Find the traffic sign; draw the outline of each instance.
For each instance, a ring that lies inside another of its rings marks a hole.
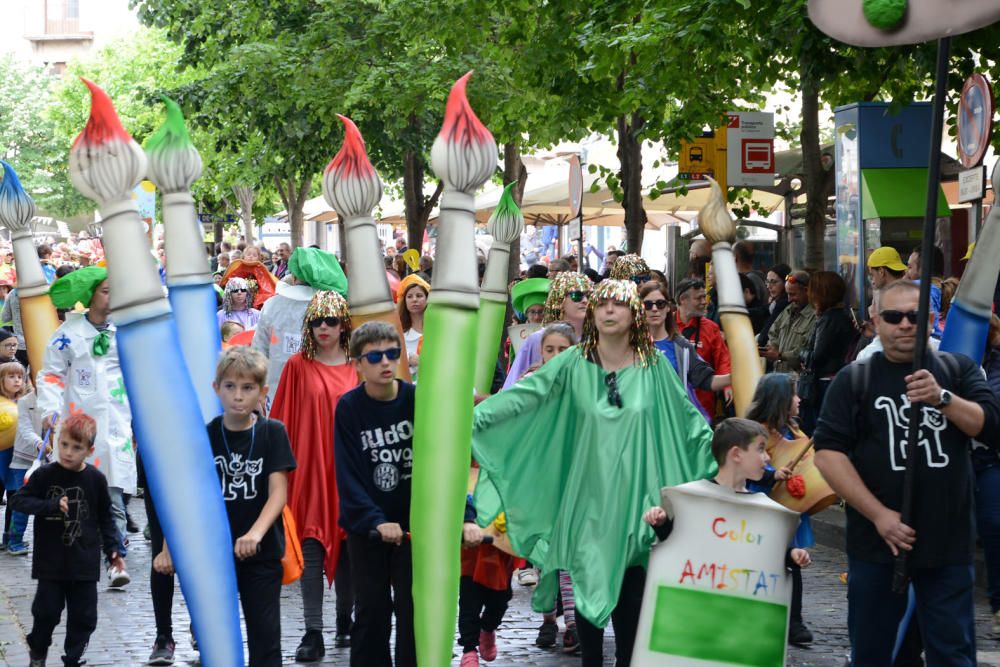
[[[774,115],[769,112],[729,112],[726,131],[727,137],[727,170],[729,186],[770,186],[774,184],[775,163],[774,158]]]
[[[576,219],[580,214],[582,207],[583,183],[582,164],[579,155],[572,155],[569,159],[569,181],[568,185],[569,195],[570,219]]]
[[[985,165],[978,165],[972,169],[960,172],[958,181],[959,185],[958,192],[958,200],[960,203],[969,202],[983,198],[984,194],[985,180]]]
[[[968,78],[963,87],[959,103],[958,122],[958,145],[960,160],[967,169],[980,164],[989,146],[993,126],[994,100],[989,81],[981,74],[975,73]]]
[[[706,132],[702,136],[689,141],[681,140],[681,147],[679,163],[679,173],[689,175],[688,180],[703,180],[705,175],[713,175],[715,171],[716,144],[714,132]]]

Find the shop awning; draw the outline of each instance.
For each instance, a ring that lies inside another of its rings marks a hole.
[[[927,188],[927,168],[891,168],[889,169],[862,169],[862,218],[866,220],[876,218],[922,218],[925,212]],[[937,209],[938,217],[950,217],[950,209],[945,195],[939,186]]]

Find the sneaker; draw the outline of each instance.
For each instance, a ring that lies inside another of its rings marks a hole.
[[[538,573],[536,569],[532,568],[520,569],[517,576],[518,584],[525,587],[534,586],[538,584]]]
[[[138,526],[130,515],[127,515],[126,522],[126,532],[134,534],[140,532],[140,530]]]
[[[558,632],[558,626],[556,622],[552,621],[544,621],[540,627],[535,644],[541,648],[551,648],[555,646]]]
[[[175,643],[171,637],[162,636],[158,636],[155,642],[151,653],[147,663],[149,665],[172,665],[174,661]]]
[[[334,646],[337,648],[349,648],[351,644],[351,639],[349,633],[336,633],[334,641]]]
[[[1000,635],[1000,610],[993,613],[992,618],[992,633],[995,635]]]
[[[579,653],[581,649],[574,625],[570,625],[565,630],[563,638],[563,652],[569,654],[574,654]]]
[[[129,575],[125,569],[114,565],[110,565],[107,571],[108,579],[109,579],[108,586],[111,588],[120,588],[130,583],[131,579]]]
[[[317,662],[325,656],[325,649],[321,630],[312,630],[307,630],[298,647],[296,653],[296,662],[304,663]]]
[[[474,649],[470,651],[463,653],[459,667],[479,667],[479,661],[477,651]]]
[[[792,621],[789,626],[788,639],[788,644],[799,645],[804,645],[811,644],[813,640],[813,635],[806,625],[800,621]]]
[[[482,659],[487,662],[491,662],[495,660],[497,656],[496,631],[489,632],[481,631],[479,637],[479,649]]]
[[[12,556],[22,556],[27,555],[30,551],[28,544],[23,542],[21,543],[14,543],[8,544],[7,549],[7,553]]]

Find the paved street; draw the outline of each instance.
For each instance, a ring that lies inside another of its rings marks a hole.
[[[133,535],[128,567],[134,581],[123,592],[101,589],[99,625],[85,657],[90,665],[142,665],[148,656],[155,632],[147,578],[151,556],[149,546],[140,535]],[[846,564],[843,554],[836,550],[819,546],[813,552],[814,565],[804,573],[806,621],[817,637],[811,649],[791,648],[787,664],[797,667],[842,667],[847,652],[845,587],[838,578]],[[16,558],[1,554],[0,559],[0,665],[23,667],[28,663],[24,634],[30,629],[34,583],[30,578],[30,558]],[[514,599],[504,624],[499,631],[499,658],[492,664],[501,667],[526,666],[550,667],[579,665],[579,659],[537,649],[533,645],[539,618],[529,610],[530,590],[515,585]],[[298,585],[284,588],[282,624],[286,665],[293,665],[294,652],[303,631]],[[1000,667],[1000,643],[990,638],[988,605],[982,599],[977,608],[980,664]],[[186,632],[176,632],[178,665],[196,664],[196,653],[192,651]],[[328,654],[322,664],[348,665],[348,649],[332,650],[332,631],[327,633]],[[188,620],[182,597],[177,593],[174,614],[175,628],[186,628]],[[63,636],[60,628],[57,632],[49,664],[58,665]],[[140,525],[145,525],[141,500],[132,500],[130,508]],[[330,620],[333,612],[333,591],[327,597]],[[613,664],[609,642],[607,664]]]

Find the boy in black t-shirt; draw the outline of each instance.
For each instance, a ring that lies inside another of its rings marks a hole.
[[[283,572],[281,561],[285,551],[284,530],[281,515],[287,499],[287,473],[297,467],[285,429],[280,422],[260,417],[254,412],[267,395],[267,360],[259,351],[238,345],[223,353],[218,364],[214,386],[223,406],[223,414],[208,424],[208,432],[225,502],[234,544],[237,584],[246,625],[250,667],[277,667],[281,666],[280,596]]]
[[[63,422],[59,438],[57,461],[36,470],[12,500],[13,510],[35,515],[35,540],[32,575],[39,582],[32,607],[34,621],[32,631],[27,637],[30,655],[30,667],[44,667],[54,628],[58,625],[63,606],[68,610],[63,663],[68,666],[80,665],[82,656],[97,623],[97,585],[101,572],[100,554],[102,545],[112,565],[124,568],[124,559],[117,553],[118,533],[112,515],[107,480],[99,470],[84,463],[94,450],[97,423],[90,417],[82,413],[72,415]]]
[[[396,627],[395,667],[416,667],[414,646],[411,549],[408,539],[412,469],[412,444],[415,390],[413,385],[395,378],[401,351],[401,339],[394,328],[382,322],[367,322],[351,334],[350,355],[364,382],[358,387],[342,396],[337,405],[335,417],[335,450],[337,483],[340,501],[340,524],[348,533],[347,544],[356,590],[357,616],[352,634],[350,663],[352,667],[392,666],[389,646],[392,613],[395,609]]]

